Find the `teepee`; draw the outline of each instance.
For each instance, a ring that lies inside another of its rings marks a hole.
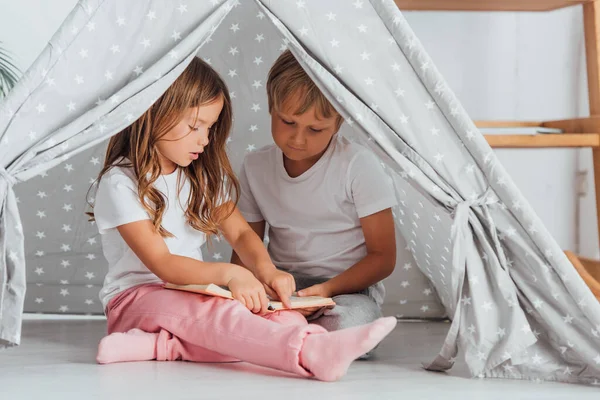
[[[268,67],[281,51],[288,47],[345,119],[342,134],[371,148],[380,158],[393,182],[400,205],[394,210],[399,244],[409,252],[399,262],[406,277],[407,300],[407,315],[426,317],[448,315],[453,321],[439,356],[425,367],[435,371],[451,368],[460,347],[474,376],[554,380],[598,384],[600,379],[600,305],[522,196],[435,67],[392,0],[320,1],[218,0],[180,3],[177,7],[158,1],[81,0],[9,96],[0,105],[0,341],[3,346],[18,345],[27,289],[27,308],[45,311],[96,312],[99,271],[103,264],[94,227],[84,218],[85,194],[100,165],[106,140],[136,119],[170,86],[194,56],[202,57],[219,71],[229,85],[234,105],[235,121],[229,152],[237,168],[245,153],[271,141],[264,88]],[[64,298],[46,310],[44,296]],[[39,277],[52,271],[56,275],[50,283],[39,283]],[[69,307],[67,297],[75,295],[86,301]],[[225,249],[211,253],[213,259],[225,258]]]

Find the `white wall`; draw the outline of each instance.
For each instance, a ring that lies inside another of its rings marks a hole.
[[[547,13],[531,13],[407,12],[406,17],[452,88],[461,100],[473,119],[556,119],[588,115],[581,6]],[[576,195],[576,173],[578,168],[588,171],[588,188],[593,188],[590,150],[498,150],[498,156],[562,248],[577,250],[588,256],[599,257],[594,197],[591,193],[579,200]],[[76,0],[19,0],[0,0],[0,38],[15,56],[17,65],[23,69],[29,66],[75,4]],[[575,211],[578,203],[581,207],[578,224]],[[576,243],[578,235],[580,239],[579,250]]]
[[[582,15],[582,8],[577,6],[546,13],[407,12],[406,17],[434,61],[473,119],[528,120],[562,119],[589,115]],[[596,224],[595,198],[592,192],[578,200],[577,194],[576,177],[578,168],[588,172],[587,185],[589,190],[593,191],[593,175],[590,150],[546,149],[506,149],[497,151],[499,158],[562,248],[574,250],[590,257],[600,257]],[[579,204],[579,215],[578,219],[576,209]]]

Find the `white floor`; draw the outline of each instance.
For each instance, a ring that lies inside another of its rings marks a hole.
[[[129,399],[133,398],[150,399],[279,399],[283,400],[324,398],[347,399],[539,399],[600,399],[600,388],[554,383],[536,383],[528,381],[470,379],[463,364],[459,364],[448,375],[423,371],[419,364],[435,356],[449,324],[441,322],[403,322],[379,347],[374,360],[354,362],[344,379],[335,383],[326,383],[298,378],[290,375],[242,363],[230,364],[198,364],[182,362],[149,362],[97,365],[94,360],[97,343],[104,333],[106,323],[101,319],[43,319],[30,317],[24,321],[22,346],[0,352],[0,399],[62,399]]]

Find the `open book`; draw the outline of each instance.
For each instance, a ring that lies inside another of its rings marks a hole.
[[[229,299],[233,299],[232,293],[228,290],[220,286],[214,284],[202,285],[178,285],[167,283],[163,287],[170,289],[186,291],[212,296],[222,297]],[[292,309],[297,309],[317,307],[328,307],[335,306],[335,302],[331,298],[327,298],[315,296],[302,297],[292,296],[290,299]],[[282,303],[278,301],[269,301],[269,310],[274,311],[286,309]]]

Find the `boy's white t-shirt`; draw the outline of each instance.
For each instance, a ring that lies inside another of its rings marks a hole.
[[[391,180],[384,171],[378,159],[368,149],[335,134],[325,154],[308,171],[295,178],[290,177],[285,169],[282,151],[275,144],[265,147],[246,156],[239,176],[241,191],[238,207],[248,222],[266,221],[268,225],[268,252],[276,266],[287,271],[320,278],[332,278],[358,262],[368,254],[360,219],[396,205],[397,201]],[[384,295],[383,285],[379,283],[371,289],[371,294],[380,305]]]
[[[148,269],[125,242],[116,228],[121,225],[150,218],[140,201],[137,189],[137,180],[132,169],[123,167],[113,167],[100,179],[95,199],[93,211],[102,242],[103,253],[108,263],[108,272],[99,296],[105,310],[111,299],[120,292],[137,285],[152,283],[162,283],[162,280]],[[164,238],[168,248],[172,254],[203,260],[201,249],[206,240],[205,234],[192,228],[186,221],[185,211],[190,190],[189,179],[177,170],[171,174],[160,176],[153,186],[161,191],[167,200],[166,209],[163,215],[162,227],[175,236]],[[178,193],[178,178],[180,182],[180,192]]]

